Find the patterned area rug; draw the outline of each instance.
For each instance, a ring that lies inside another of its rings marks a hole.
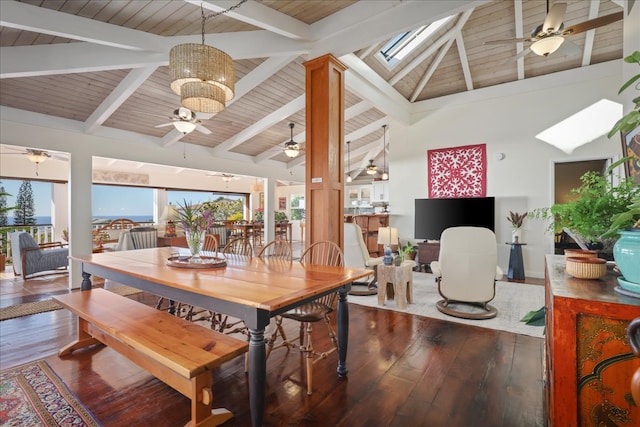
[[[0,425],[5,426],[101,426],[88,409],[84,407],[44,360],[40,360],[0,372]]]
[[[41,301],[19,304],[6,307],[0,308],[0,321],[29,315],[51,311],[61,309],[62,306],[50,299]],[[140,290],[122,285],[112,288],[108,288],[109,291],[125,296],[141,292]]]
[[[407,305],[407,310],[400,310],[393,300],[387,300],[383,307],[378,306],[377,295],[367,296],[359,296],[349,295],[348,302],[391,310],[400,311],[432,318],[510,332],[541,338],[544,336],[544,326],[527,325],[520,320],[530,312],[537,310],[544,306],[544,286],[541,286],[500,281],[496,283],[496,296],[489,304],[495,307],[498,312],[496,318],[484,320],[472,320],[454,317],[442,313],[436,309],[436,302],[442,299],[438,292],[434,274],[413,272],[413,303]],[[458,309],[462,307],[453,304],[450,306]]]

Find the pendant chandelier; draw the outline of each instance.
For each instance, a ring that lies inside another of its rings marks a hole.
[[[381,178],[383,180],[388,180],[389,176],[387,171],[386,160],[386,129],[387,125],[385,123],[383,126],[382,124],[383,132],[383,172]]]
[[[291,134],[290,141],[286,142],[284,147],[284,151],[287,156],[291,158],[295,158],[299,155],[300,149],[299,145],[295,142],[293,140],[293,129],[295,125],[294,123],[289,123],[290,130]]]
[[[238,4],[222,11],[205,16],[203,7],[201,4],[202,34],[202,44],[192,43],[181,44],[173,47],[170,51],[169,65],[171,89],[181,97],[181,105],[193,111],[207,113],[217,113],[224,110],[226,102],[234,98],[235,82],[234,66],[232,58],[224,52],[213,47],[205,45],[204,39],[205,35],[205,20],[230,12],[248,0],[241,0]]]
[[[346,182],[350,183],[353,180],[351,174],[350,154],[350,145],[351,141],[347,141],[346,144],[347,144],[348,156],[348,174],[346,180]]]
[[[375,175],[377,172],[377,166],[373,164],[374,160],[372,159],[369,160],[369,164],[366,168],[366,173],[370,175]]]

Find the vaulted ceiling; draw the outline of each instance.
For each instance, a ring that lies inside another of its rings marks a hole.
[[[156,127],[168,122],[181,101],[169,88],[168,60],[170,47],[185,42],[201,43],[201,2],[206,15],[234,7],[239,1],[161,0],[42,0],[4,1],[0,2],[0,103],[3,118],[28,122],[32,112],[61,127],[96,136],[113,128],[130,132],[132,137],[153,138],[159,150],[179,143],[202,145],[219,157],[291,168],[304,165],[304,154],[292,160],[283,154],[284,143],[290,139],[289,123],[294,123],[294,141],[305,143],[305,61],[327,53],[333,54],[348,67],[346,78],[345,142],[350,141],[351,168],[344,173],[361,174],[371,158],[380,165],[383,157],[383,126],[392,118],[408,124],[413,103],[622,58],[623,20],[567,36],[562,48],[549,56],[538,56],[528,50],[531,41],[484,44],[496,40],[529,37],[533,29],[544,22],[548,4],[539,0],[463,1],[249,0],[230,12],[206,20],[206,43],[227,52],[234,60],[236,78],[235,97],[221,113],[198,117],[211,134],[194,131],[184,136],[172,126]],[[379,51],[393,37],[448,16],[454,17],[393,68],[380,58]],[[623,2],[608,0],[565,0],[564,28],[623,11]],[[393,131],[389,129],[388,146],[392,146]]]

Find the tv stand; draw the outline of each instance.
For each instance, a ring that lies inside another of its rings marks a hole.
[[[418,256],[417,265],[418,271],[431,272],[430,267],[430,263],[438,260],[439,256],[440,246],[439,242],[435,242],[433,243],[425,241],[426,242],[418,242]]]

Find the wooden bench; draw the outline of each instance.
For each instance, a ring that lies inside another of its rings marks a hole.
[[[209,329],[100,288],[56,296],[52,298],[78,316],[78,338],[58,352],[60,357],[71,354],[74,350],[101,343],[112,348],[176,390],[191,399],[191,420],[187,426],[217,426],[232,418],[232,413],[225,409],[212,409],[212,369],[248,350],[246,342]]]

